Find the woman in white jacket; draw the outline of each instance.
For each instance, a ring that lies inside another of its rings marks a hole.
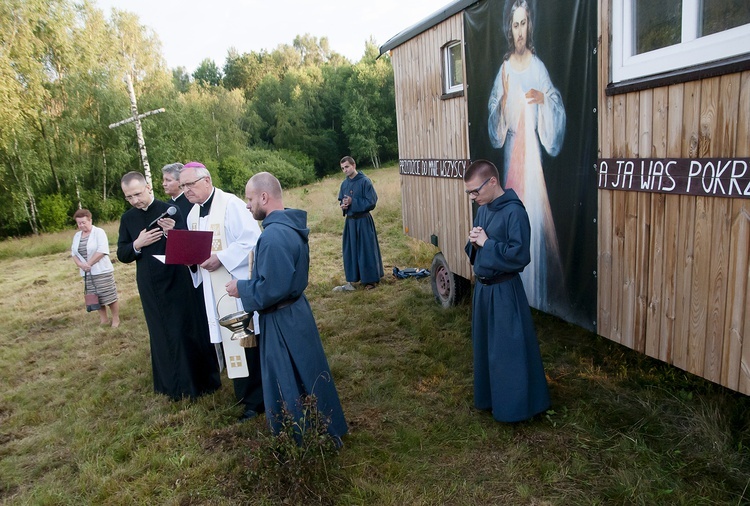
[[[106,307],[110,307],[111,317],[111,327],[118,327],[120,323],[118,298],[114,275],[114,269],[109,256],[109,245],[106,233],[103,229],[93,226],[91,212],[86,209],[78,209],[73,216],[79,230],[74,236],[71,249],[71,255],[73,260],[80,269],[80,275],[85,277],[85,294],[97,293],[101,308],[98,311],[101,324],[109,324]]]

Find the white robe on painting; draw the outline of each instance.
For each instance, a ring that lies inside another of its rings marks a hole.
[[[488,126],[491,143],[495,148],[504,148],[504,188],[513,188],[527,209],[531,227],[531,262],[521,274],[529,303],[540,310],[548,310],[551,302],[564,293],[563,275],[557,236],[549,202],[542,164],[542,146],[549,155],[556,156],[560,151],[564,137],[566,117],[560,93],[553,85],[544,64],[534,55],[528,67],[520,72],[515,70],[506,60],[497,75],[488,104],[489,113]],[[525,94],[533,88],[544,94],[544,104],[529,104]],[[503,68],[507,74],[508,90],[504,90]],[[507,93],[505,109],[501,111],[501,98]]]

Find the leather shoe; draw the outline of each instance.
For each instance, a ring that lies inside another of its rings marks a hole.
[[[251,409],[247,409],[239,418],[238,420],[241,422],[247,421],[252,419],[258,416],[258,414],[255,410]]]

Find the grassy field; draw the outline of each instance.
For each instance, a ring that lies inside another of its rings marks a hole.
[[[331,287],[344,282],[340,253],[341,216],[336,201],[339,177],[287,192],[285,204],[308,210],[311,232],[311,274],[308,292],[350,427],[344,447],[337,456],[307,456],[316,473],[301,476],[302,489],[280,486],[296,469],[259,462],[272,444],[263,418],[239,425],[231,382],[224,378],[221,390],[192,402],[174,402],[153,393],[147,332],[135,283],[135,265],[115,264],[122,309],[120,328],[99,327],[98,318],[83,311],[82,283],[68,253],[73,232],[0,242],[0,503],[11,505],[149,504],[182,505],[293,504],[376,505],[655,505],[750,505],[750,399],[643,356],[548,315],[534,314],[552,397],[553,409],[525,423],[501,424],[473,408],[469,304],[443,311],[433,300],[429,280],[397,280],[389,274],[393,267],[429,267],[433,248],[405,237],[401,230],[399,181],[396,167],[369,171],[381,200],[374,213],[387,275],[377,290],[334,294]],[[113,245],[117,238],[117,223],[103,225]]]

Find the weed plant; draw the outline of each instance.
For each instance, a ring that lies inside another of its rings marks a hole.
[[[82,282],[68,252],[74,231],[0,242],[0,505],[152,505],[328,504],[345,505],[745,505],[750,503],[750,399],[545,314],[533,313],[552,398],[552,409],[524,423],[502,424],[473,408],[470,304],[444,309],[434,302],[429,279],[394,279],[392,267],[429,267],[435,248],[404,236],[400,215],[400,185],[397,167],[365,171],[373,180],[380,199],[374,213],[386,275],[375,290],[336,294],[331,288],[344,282],[340,240],[343,220],[336,198],[342,175],[285,192],[285,205],[309,211],[311,270],[306,294],[312,306],[350,430],[339,453],[315,429],[309,432],[309,445],[291,445],[292,435],[271,438],[264,416],[240,424],[231,381],[224,378],[219,391],[196,399],[173,402],[153,392],[148,336],[135,282],[135,266],[114,263],[121,304],[121,327],[99,327],[97,317],[83,310]],[[111,245],[117,241],[117,223],[100,224],[107,230]]]
[[[250,452],[247,464],[247,479],[243,486],[249,490],[253,496],[263,497],[272,502],[302,504],[334,504],[342,485],[345,481],[337,455],[342,442],[327,432],[331,419],[318,410],[316,395],[307,395],[297,401],[300,417],[295,417],[294,412],[284,405],[279,416],[279,434],[272,435],[266,431],[258,431],[255,448]]]

